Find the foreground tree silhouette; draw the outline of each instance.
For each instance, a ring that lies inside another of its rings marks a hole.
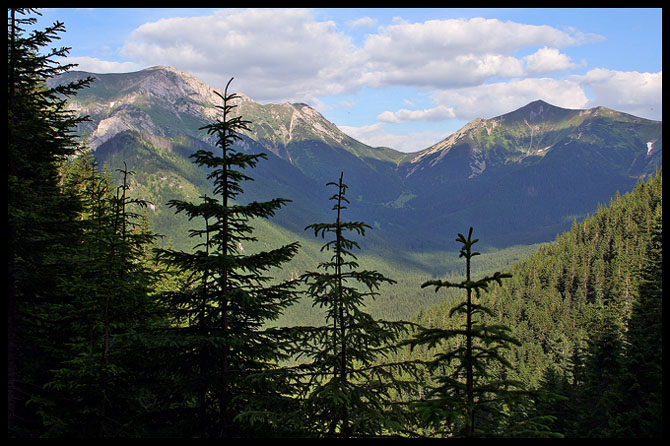
[[[456,240],[462,244],[459,257],[464,257],[466,262],[465,280],[458,282],[435,280],[425,282],[421,287],[434,287],[437,293],[442,287],[463,289],[466,293],[465,300],[451,308],[450,317],[458,314],[461,325],[455,328],[420,328],[415,337],[406,343],[413,347],[421,345],[440,349],[426,365],[434,374],[435,384],[428,384],[424,398],[416,405],[429,436],[526,436],[547,435],[544,417],[513,419],[513,409],[523,403],[528,393],[523,390],[522,383],[504,377],[503,368],[510,365],[503,355],[503,351],[521,343],[510,335],[510,328],[501,325],[487,324],[486,316],[494,316],[488,308],[474,300],[494,282],[499,284],[511,274],[498,272],[477,280],[471,279],[471,259],[480,253],[471,250],[478,239],[472,239],[473,228],[469,229],[467,238],[459,233]]]
[[[271,284],[266,272],[290,260],[298,250],[297,242],[273,250],[244,255],[241,244],[255,241],[250,219],[271,217],[289,201],[282,199],[241,204],[236,201],[243,191],[241,182],[252,179],[241,171],[255,166],[260,159],[266,158],[266,154],[246,154],[235,149],[234,143],[241,139],[240,132],[247,130],[248,121],[232,114],[237,95],[227,93],[231,78],[221,98],[221,119],[204,127],[208,134],[214,136],[221,151],[219,155],[201,149],[192,155],[196,163],[211,170],[209,177],[214,182],[213,197],[203,196],[198,204],[182,201],[172,201],[168,204],[191,219],[201,219],[205,228],[191,230],[191,236],[203,239],[192,253],[162,250],[158,254],[165,263],[191,276],[180,291],[166,295],[166,302],[172,311],[176,327],[169,336],[169,344],[175,354],[171,370],[176,373],[178,390],[183,395],[185,432],[179,434],[226,437],[252,435],[248,428],[237,421],[252,404],[252,400],[270,388],[263,378],[263,372],[271,370],[281,358],[275,333],[264,326],[280,315],[284,308],[293,303],[296,297],[291,283]]]
[[[141,376],[151,370],[147,357],[139,358],[144,335],[162,319],[153,302],[152,290],[155,280],[148,254],[156,236],[148,230],[147,216],[137,211],[146,207],[146,202],[128,196],[128,176],[134,173],[125,168],[119,171],[122,176],[121,185],[115,188],[110,179],[99,174],[90,152],[74,160],[68,167],[63,180],[73,190],[78,190],[83,206],[80,223],[82,230],[69,262],[71,268],[69,276],[59,287],[66,300],[50,307],[50,318],[58,323],[57,330],[68,333],[64,358],[52,367],[53,377],[44,387],[49,394],[32,402],[42,414],[46,436],[84,437],[136,435],[142,428],[136,424],[143,396],[147,395]]]
[[[319,271],[307,272],[301,277],[307,285],[307,293],[313,300],[313,305],[324,309],[327,325],[319,327],[300,327],[298,339],[299,359],[308,359],[298,368],[303,380],[303,409],[300,414],[307,435],[337,437],[376,436],[405,429],[407,414],[399,400],[405,391],[411,390],[411,380],[400,380],[401,375],[411,376],[412,366],[408,363],[383,363],[396,349],[397,340],[410,328],[408,323],[376,320],[362,310],[366,299],[375,297],[381,284],[396,282],[375,271],[361,270],[352,250],[361,246],[346,233],[363,236],[370,226],[362,222],[342,221],[342,214],[349,202],[346,197],[347,186],[341,175],[337,183],[331,182],[326,185],[336,187],[336,192],[331,198],[336,216],[334,223],[314,223],[306,228],[314,231],[315,237],[331,237],[320,250],[332,252],[330,259],[318,265]]]
[[[77,118],[67,107],[67,98],[89,83],[89,79],[49,88],[46,84],[47,80],[70,69],[75,65],[61,65],[55,61],[67,55],[70,48],[60,48],[44,51],[65,29],[63,23],[57,22],[43,30],[25,31],[36,23],[38,12],[23,8],[9,8],[8,13],[8,131],[7,135],[8,187],[7,257],[8,261],[7,293],[8,347],[8,432],[10,436],[24,434],[25,429],[36,429],[33,410],[25,405],[26,401],[41,394],[42,387],[53,364],[62,359],[61,352],[49,350],[47,340],[62,348],[62,330],[58,330],[50,317],[51,306],[62,302],[64,298],[57,290],[62,281],[68,277],[70,250],[75,247],[80,228],[76,220],[80,205],[77,198],[61,187],[58,167],[77,152],[79,145],[74,132],[78,123],[85,121],[86,117]]]

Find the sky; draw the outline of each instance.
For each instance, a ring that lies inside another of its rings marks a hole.
[[[36,27],[43,28],[57,20],[65,23],[66,31],[56,45],[71,47],[67,62],[78,64],[77,70],[99,73],[132,72],[159,65],[173,66],[221,90],[232,76],[232,90],[243,93],[260,103],[302,102],[311,106],[349,135],[369,145],[390,147],[405,152],[415,152],[433,145],[475,118],[489,119],[514,110],[539,99],[563,108],[580,109],[603,106],[649,119],[662,120],[662,8],[573,9],[515,8],[488,9],[416,8],[213,9],[165,8],[51,8],[42,10]]]

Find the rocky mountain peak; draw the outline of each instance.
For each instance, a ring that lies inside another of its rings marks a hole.
[[[64,82],[76,77],[92,76],[94,80],[93,85],[71,101],[70,108],[80,114],[90,115],[91,119],[80,131],[87,134],[91,148],[95,149],[117,134],[128,130],[163,137],[170,137],[170,130],[165,128],[164,123],[166,119],[184,123],[186,119],[194,123],[189,131],[194,137],[198,127],[197,123],[203,123],[215,119],[220,111],[215,107],[223,104],[213,88],[192,75],[168,66],[155,66],[134,73],[118,74],[95,74],[79,72],[69,72]],[[255,104],[253,100],[242,93],[238,93],[238,105]]]
[[[214,89],[209,86],[190,74],[180,71],[172,67],[162,66],[158,66],[143,70],[142,73],[146,73],[141,82],[135,86],[136,91],[142,94],[147,94],[168,102],[175,102],[184,98],[188,98],[198,103],[210,105],[220,105],[220,98],[214,93]]]

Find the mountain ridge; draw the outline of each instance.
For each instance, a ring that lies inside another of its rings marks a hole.
[[[540,154],[552,148],[559,138],[573,128],[578,128],[585,122],[604,116],[614,117],[619,120],[640,123],[645,122],[659,122],[636,117],[601,106],[585,109],[568,109],[555,106],[541,100],[536,100],[514,111],[489,119],[477,118],[446,138],[430,147],[416,153],[410,162],[415,164],[435,153],[439,153],[441,158],[454,146],[466,138],[470,139],[481,144],[483,138],[479,138],[484,130],[490,137],[498,126],[515,127],[519,130],[525,130],[526,136],[528,140],[526,144],[519,142],[516,150],[527,156]],[[545,137],[548,132],[556,133],[553,140]],[[476,150],[488,149],[489,147],[475,147]],[[438,160],[432,160],[433,164]]]
[[[453,242],[441,234],[455,233],[468,226],[479,227],[478,233],[500,246],[548,241],[618,192],[631,190],[636,181],[653,173],[655,168],[662,165],[662,124],[600,107],[582,110],[563,109],[538,99],[516,110],[490,119],[477,118],[435,145],[409,154],[389,148],[371,147],[347,135],[310,106],[301,103],[259,104],[240,92],[236,111],[250,122],[251,131],[242,137],[241,150],[268,153],[268,159],[259,165],[248,188],[250,198],[266,196],[273,190],[295,201],[280,217],[281,225],[298,231],[327,213],[320,190],[343,171],[353,197],[349,212],[356,218],[373,224],[376,242],[413,250],[452,248]],[[219,99],[212,88],[189,74],[167,67],[154,67],[134,73],[90,75],[97,80],[71,102],[71,109],[91,117],[91,121],[77,131],[86,138],[101,162],[118,166],[123,155],[146,165],[146,178],[179,177],[184,190],[205,184],[194,169],[184,166],[189,154],[198,148],[215,145],[198,129],[217,118]],[[64,77],[85,77],[91,73],[69,71]],[[145,191],[153,186],[137,185]],[[140,146],[146,155],[137,155]]]

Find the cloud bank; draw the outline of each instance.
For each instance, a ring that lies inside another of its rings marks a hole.
[[[322,98],[332,95],[352,94],[364,88],[377,89],[396,86],[411,87],[431,98],[434,107],[413,110],[406,108],[377,113],[378,126],[359,129],[358,133],[383,132],[385,124],[422,121],[472,120],[476,117],[491,118],[539,99],[565,108],[583,108],[601,105],[652,119],[662,120],[662,73],[624,72],[601,67],[586,68],[585,62],[575,62],[565,53],[566,49],[601,41],[604,37],[575,30],[561,30],[545,25],[534,25],[482,18],[438,20],[410,23],[399,21],[387,26],[378,26],[374,19],[363,17],[338,26],[334,21],[318,21],[309,9],[249,9],[220,11],[201,17],[169,18],[147,23],[135,29],[120,51],[130,62],[117,64],[91,59],[79,58],[80,69],[101,72],[120,71],[157,65],[169,65],[188,72],[217,88],[234,75],[237,89],[260,102],[304,102],[319,107]],[[354,29],[365,29],[369,34],[358,47],[346,32]]]

